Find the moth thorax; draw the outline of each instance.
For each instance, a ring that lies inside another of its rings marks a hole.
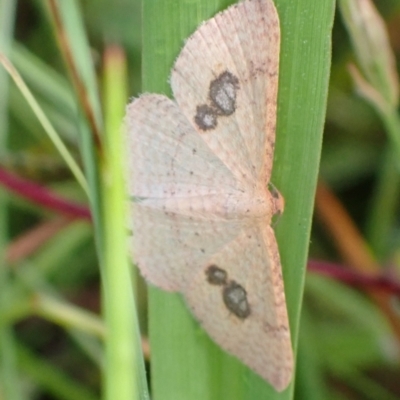
[[[236,218],[241,218],[245,217],[254,218],[260,217],[260,218],[272,216],[272,204],[268,196],[268,192],[263,192],[265,193],[252,195],[250,194],[244,193],[238,196],[237,195],[228,197],[226,204],[226,212],[229,217]]]

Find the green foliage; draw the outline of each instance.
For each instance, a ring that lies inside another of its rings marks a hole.
[[[56,1],[77,76],[68,68],[48,1],[20,2],[17,15],[15,0],[0,0],[0,53],[8,57],[22,77],[50,126],[53,142],[5,70],[0,66],[0,167],[40,184],[69,201],[87,203],[94,223],[67,219],[0,189],[0,397],[9,400],[42,399],[148,398],[136,324],[133,287],[140,320],[146,320],[147,304],[142,281],[130,276],[125,255],[125,219],[120,132],[123,109],[129,98],[143,92],[171,93],[168,83],[169,71],[183,44],[199,23],[230,5],[231,0],[144,0]],[[151,288],[148,307],[151,354],[151,390],[153,399],[249,399],[388,399],[400,397],[396,384],[398,372],[397,341],[385,313],[357,288],[310,273],[305,280],[314,196],[318,174],[336,193],[362,231],[378,262],[393,264],[392,275],[398,274],[400,240],[398,216],[399,206],[399,135],[397,77],[394,52],[386,33],[386,24],[396,34],[400,8],[395,0],[382,3],[383,23],[375,14],[368,24],[355,25],[354,18],[365,14],[365,1],[339,1],[341,13],[333,25],[334,1],[299,0],[295,2],[275,0],[281,20],[282,38],[277,138],[272,182],[285,196],[285,212],[275,225],[281,254],[293,345],[297,354],[296,375],[289,389],[280,394],[213,343],[189,314],[181,296]],[[311,234],[311,258],[341,259],[318,221]],[[23,234],[30,246],[38,239],[37,226],[49,233],[30,254],[17,238]],[[104,54],[109,44],[118,44],[126,51],[127,67],[114,55]],[[86,107],[79,91],[79,83],[85,89]],[[62,155],[53,144],[54,139],[62,147]],[[334,57],[331,66],[331,37]],[[349,74],[348,62],[355,63]],[[86,106],[92,111],[89,119]]]
[[[330,36],[334,7],[334,2],[322,2],[316,6],[312,1],[298,1],[295,7],[284,1],[276,1],[281,21],[282,37],[277,142],[273,176],[273,181],[286,198],[286,209],[277,227],[278,241],[280,246],[293,342],[296,349],[305,266],[307,257],[313,200],[318,170],[330,66]],[[257,376],[219,349],[193,321],[180,297],[152,289],[150,293],[150,335],[153,352],[152,361],[153,386],[155,398],[172,399],[217,399],[292,398],[293,386],[280,395]],[[182,2],[176,7],[169,7],[167,2],[162,6],[157,1],[145,1],[143,12],[143,84],[145,91],[171,93],[167,84],[170,70],[185,38],[192,33],[200,22],[208,18],[225,5],[215,1]],[[319,20],[319,24],[308,24],[309,19]]]

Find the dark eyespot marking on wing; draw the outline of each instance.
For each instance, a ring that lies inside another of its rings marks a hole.
[[[196,124],[201,130],[206,131],[212,129],[214,129],[217,125],[217,115],[214,109],[206,104],[198,106],[197,106],[196,110],[196,114],[194,119]]]
[[[214,264],[207,267],[206,272],[207,280],[210,284],[217,285],[225,285],[227,281],[227,272]]]
[[[238,78],[228,71],[225,71],[210,83],[209,96],[213,106],[217,111],[219,115],[229,116],[229,115],[233,114],[236,108],[236,95],[239,88],[239,82]]]
[[[230,281],[223,289],[223,299],[226,307],[230,311],[240,319],[246,319],[251,313],[250,307],[247,298],[247,294],[245,289],[241,285],[234,281]]]
[[[224,305],[229,311],[237,317],[242,320],[246,319],[251,313],[251,309],[247,297],[247,293],[243,286],[233,280],[228,280],[228,274],[226,270],[221,268],[215,264],[210,264],[205,270],[206,279],[209,284],[217,286],[221,286],[221,293]]]
[[[205,131],[215,129],[218,123],[218,118],[220,117],[232,115],[236,109],[236,102],[237,92],[239,88],[239,80],[235,75],[228,71],[225,71],[216,78],[210,82],[208,97],[209,95],[209,104],[204,104],[196,106],[196,114],[194,118],[194,122],[200,130]]]

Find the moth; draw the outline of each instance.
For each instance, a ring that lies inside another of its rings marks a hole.
[[[126,118],[127,136],[129,209],[133,233],[130,244],[133,259],[148,282],[168,291],[181,292],[190,310],[214,341],[245,364],[280,391],[287,387],[292,377],[293,357],[278,246],[271,223],[272,216],[284,212],[284,199],[270,183],[275,138],[280,39],[280,29],[278,15],[272,0],[247,0],[230,7],[202,24],[186,42],[173,67],[170,80],[175,101],[159,94],[145,94],[128,105]]]

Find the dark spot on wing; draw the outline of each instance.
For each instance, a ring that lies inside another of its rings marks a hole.
[[[213,264],[208,267],[207,266],[206,272],[207,280],[210,284],[217,285],[225,285],[227,281],[227,272],[214,264]]]
[[[211,130],[216,128],[218,121],[218,117],[229,116],[235,112],[236,108],[236,102],[237,92],[239,88],[239,79],[229,71],[225,71],[216,78],[210,82],[208,97],[209,95],[209,104],[204,104],[196,106],[196,114],[194,118],[194,121],[200,130],[205,131]]]
[[[236,106],[236,94],[239,87],[239,82],[238,78],[228,71],[225,71],[210,83],[209,96],[213,106],[217,111],[219,115],[223,115],[228,116],[234,113]]]
[[[206,104],[198,106],[197,106],[196,110],[196,114],[194,119],[196,124],[200,129],[204,131],[208,130],[213,129],[217,126],[217,115],[215,110],[211,107]]]
[[[223,289],[223,299],[226,307],[230,311],[240,319],[245,319],[249,316],[251,312],[249,304],[247,300],[247,294],[245,289],[239,284],[234,281],[230,281]]]

